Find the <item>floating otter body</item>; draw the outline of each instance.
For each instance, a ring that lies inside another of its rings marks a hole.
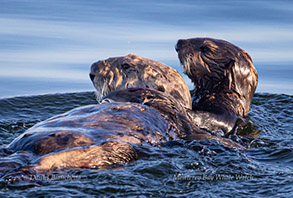
[[[227,134],[232,133],[236,125],[237,118],[243,117],[249,112],[253,95],[256,89],[258,77],[251,58],[245,51],[234,45],[226,41],[208,38],[195,38],[193,39],[179,40],[175,46],[180,61],[184,68],[184,73],[187,74],[194,84],[194,89],[192,92],[193,101],[192,108],[193,111],[189,111],[189,115],[197,126],[213,131],[222,131]]]
[[[8,150],[16,153],[20,157],[28,155],[30,167],[34,170],[42,171],[66,168],[93,168],[111,164],[127,162],[137,159],[139,155],[138,149],[145,144],[152,145],[158,145],[162,142],[179,139],[192,140],[206,140],[215,139],[228,146],[242,147],[228,139],[215,136],[206,131],[202,130],[193,123],[193,117],[189,116],[191,101],[188,89],[180,75],[174,70],[160,63],[132,55],[124,57],[112,58],[105,61],[100,61],[92,65],[90,76],[97,90],[97,97],[102,99],[101,104],[83,106],[46,120],[37,124],[18,137],[8,146]],[[143,88],[127,88],[133,86],[140,86]]]
[[[8,147],[8,149],[15,152],[17,151],[28,152],[34,155],[34,159],[31,163],[33,169],[42,171],[43,170],[69,168],[92,168],[117,163],[128,162],[138,158],[137,147],[145,144],[156,145],[166,141],[180,139],[194,140],[192,139],[204,140],[215,139],[221,141],[224,145],[238,147],[240,146],[227,139],[214,136],[200,129],[193,124],[186,115],[185,110],[178,101],[170,95],[156,90],[144,88],[134,88],[114,91],[104,97],[101,104],[91,105],[80,107],[63,114],[53,117],[37,124],[15,139]]]

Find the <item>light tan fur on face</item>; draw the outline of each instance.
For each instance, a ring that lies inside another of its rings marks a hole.
[[[186,84],[183,79],[178,72],[174,69],[162,63],[145,58],[141,57],[131,54],[123,57],[118,57],[110,58],[106,60],[99,61],[95,63],[91,66],[91,74],[95,76],[93,83],[97,91],[96,92],[97,100],[99,100],[110,92],[118,89],[133,88],[152,88],[160,91],[169,93],[171,95],[176,99],[179,100],[182,105],[187,108],[191,108],[191,98],[189,90]]]

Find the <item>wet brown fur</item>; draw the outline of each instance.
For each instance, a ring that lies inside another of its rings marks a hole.
[[[36,159],[32,165],[33,169],[38,171],[67,168],[93,168],[111,164],[127,162],[137,159],[139,156],[137,152],[137,146],[145,144],[152,145],[158,145],[163,142],[172,140],[181,139],[193,140],[194,139],[204,140],[215,139],[221,141],[224,145],[238,147],[240,146],[227,139],[214,136],[192,124],[186,114],[185,108],[175,99],[170,95],[156,90],[144,88],[131,88],[133,89],[118,90],[112,92],[103,99],[101,104],[95,105],[90,105],[77,108],[39,123],[14,140],[8,147],[9,150],[16,151],[28,152],[34,155]]]
[[[194,122],[199,126],[211,130],[222,130],[226,132],[233,130],[238,117],[243,117],[249,112],[253,95],[257,86],[258,76],[251,57],[243,50],[227,41],[209,38],[195,38],[193,39],[179,40],[176,45],[176,50],[181,63],[183,65],[185,74],[187,74],[194,84],[194,90],[192,91],[193,103],[192,107],[193,111],[190,115],[194,118]]]
[[[182,78],[176,71],[165,65],[157,62],[130,54],[124,57],[111,58],[92,64],[90,76],[97,90],[99,98],[104,97],[100,104],[80,107],[37,124],[18,137],[8,146],[9,150],[22,157],[23,153],[29,153],[30,164],[33,170],[43,171],[66,168],[93,168],[111,164],[133,161],[139,157],[138,148],[143,144],[158,145],[162,142],[176,139],[197,140],[206,140],[215,139],[228,146],[242,147],[228,139],[215,136],[199,128],[198,123],[194,122],[198,117],[203,118],[202,113],[206,113],[208,120],[211,113],[216,115],[218,111],[223,111],[222,106],[225,106],[224,111],[229,114],[241,116],[245,115],[249,109],[251,100],[256,84],[254,77],[250,75],[246,76],[236,74],[239,69],[244,71],[248,70],[255,71],[247,61],[243,66],[233,66],[238,62],[250,60],[248,55],[237,48],[239,52],[239,57],[234,54],[230,57],[240,58],[226,61],[220,58],[214,59],[213,55],[208,55],[207,64],[197,72],[195,67],[190,63],[190,70],[185,71],[196,85],[192,96],[199,98],[199,103],[194,102],[193,111],[190,109],[191,101],[188,89]],[[180,60],[185,61],[184,54],[193,53],[194,57],[198,56],[193,48],[187,48],[183,45],[179,54]],[[251,88],[245,92],[246,83],[238,85],[239,79],[246,79]],[[223,61],[218,70],[215,63]],[[243,96],[246,92],[248,96]],[[229,71],[234,73],[230,75]]]
[[[98,100],[112,91],[119,89],[132,88],[136,87],[143,88],[150,88],[165,92],[171,95],[180,102],[182,106],[186,107],[191,109],[191,98],[188,87],[179,73],[174,69],[162,63],[149,59],[137,56],[133,54],[129,54],[129,55],[121,57],[116,57],[110,58],[106,60],[102,60],[92,64],[90,72],[90,76],[94,85],[96,89],[97,97]]]

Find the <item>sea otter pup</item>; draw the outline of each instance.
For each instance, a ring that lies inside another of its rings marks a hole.
[[[185,108],[181,106],[180,102],[170,95],[157,90],[145,88],[133,88],[121,90],[113,91],[103,98],[101,104],[89,105],[77,108],[65,113],[51,118],[37,124],[18,137],[8,146],[8,150],[15,152],[21,152],[19,157],[23,157],[25,152],[30,153],[34,159],[30,164],[33,169],[40,171],[67,168],[93,168],[116,163],[128,162],[137,159],[139,147],[144,144],[157,145],[165,141],[180,139],[195,140],[206,140],[215,139],[221,141],[224,145],[236,147],[242,147],[228,139],[220,138],[200,129],[192,123],[186,115]]]
[[[236,125],[236,121],[238,117],[243,117],[249,112],[253,95],[257,86],[258,76],[251,57],[243,50],[227,41],[209,38],[192,38],[194,39],[179,40],[175,46],[180,61],[184,68],[184,73],[187,74],[194,84],[194,89],[192,92],[193,102],[192,107],[193,111],[189,111],[190,116],[192,117],[195,124],[201,128],[205,128],[212,131],[222,131],[227,134],[231,133]]]
[[[136,87],[145,88],[150,88],[158,90],[162,92],[166,92],[172,96],[183,106],[191,109],[192,104],[189,90],[186,84],[180,74],[174,69],[162,63],[149,59],[137,56],[133,54],[129,54],[129,55],[121,57],[116,57],[110,58],[106,60],[102,60],[92,64],[90,72],[90,77],[96,89],[97,100],[114,90]]]

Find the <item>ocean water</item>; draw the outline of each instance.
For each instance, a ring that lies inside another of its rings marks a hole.
[[[251,124],[246,124],[241,130],[251,135],[255,132],[249,141],[251,148],[244,150],[239,150],[225,147],[217,141],[173,141],[164,143],[159,147],[150,146],[145,148],[146,155],[133,162],[111,166],[104,170],[92,169],[84,169],[55,171],[44,174],[33,174],[22,172],[25,176],[23,180],[18,181],[13,179],[20,178],[18,166],[9,169],[0,167],[0,197],[106,197],[197,197],[293,197],[293,127],[292,123],[293,115],[293,96],[281,94],[256,94],[253,100],[252,109],[247,118]],[[96,103],[93,92],[81,92],[69,94],[55,94],[9,98],[0,100],[0,164],[5,165],[6,160],[13,160],[13,155],[8,157],[3,148],[15,138],[37,122],[79,106]]]
[[[293,2],[288,0],[222,1],[171,1],[97,1],[57,0],[45,1],[0,0],[0,147],[3,148],[28,128],[40,121],[78,106],[95,103],[92,85],[88,76],[90,65],[97,60],[126,55],[130,53],[160,61],[174,68],[183,75],[174,47],[178,38],[210,37],[228,40],[242,48],[251,55],[259,75],[259,83],[248,120],[251,125],[243,126],[248,135],[257,130],[253,137],[250,150],[240,151],[228,148],[215,141],[194,141],[190,142],[180,141],[164,143],[160,148],[149,148],[149,155],[131,163],[111,167],[105,170],[71,170],[67,172],[54,172],[49,175],[37,175],[31,181],[15,182],[7,181],[5,174],[0,177],[0,197],[61,197],[68,196],[83,197],[124,197],[128,196],[139,197],[287,197],[293,197],[293,115],[293,48]],[[192,88],[190,81],[184,77],[188,85]]]

